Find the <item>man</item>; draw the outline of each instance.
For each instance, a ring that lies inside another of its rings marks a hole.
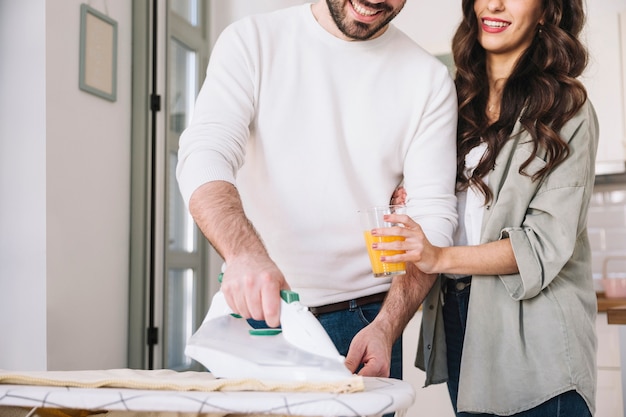
[[[455,170],[456,94],[446,68],[390,23],[401,10],[407,0],[319,0],[313,3],[246,18],[229,26],[216,43],[190,126],[181,136],[177,174],[181,191],[198,226],[224,259],[226,267],[221,288],[231,308],[244,317],[266,321],[269,326],[279,326],[280,289],[293,289],[318,317],[353,371],[361,368],[360,375],[402,378],[401,333],[435,280],[415,270],[391,279],[373,278],[356,210],[388,202],[395,188],[403,181],[411,214],[422,225],[428,237],[444,247],[451,244],[456,218],[454,190]]]

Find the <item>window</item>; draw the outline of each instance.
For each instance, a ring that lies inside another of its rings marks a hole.
[[[204,316],[207,294],[205,282],[208,278],[206,271],[207,245],[204,238],[195,225],[180,195],[175,175],[179,137],[190,121],[204,69],[201,63],[207,61],[200,58],[202,53],[208,53],[205,23],[206,19],[200,19],[202,9],[197,0],[176,0],[169,3],[168,18],[166,88],[165,96],[166,134],[165,217],[166,221],[164,253],[165,266],[163,335],[163,368],[186,370],[196,367],[183,351],[187,340],[200,324]]]
[[[133,131],[132,204],[129,366],[135,368],[188,370],[200,369],[200,365],[189,359],[184,353],[186,341],[197,328],[206,314],[209,302],[209,258],[213,256],[208,244],[189,214],[180,194],[175,175],[179,137],[190,121],[196,97],[205,72],[209,51],[204,4],[196,0],[171,0],[167,2],[133,2],[133,49]],[[152,39],[156,39],[156,48],[152,48]],[[153,13],[152,7],[158,7],[157,14]],[[219,256],[214,263],[219,264]]]

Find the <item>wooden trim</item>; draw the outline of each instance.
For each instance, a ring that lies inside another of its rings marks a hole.
[[[618,307],[626,307],[626,298],[607,298],[603,292],[597,292],[598,308],[598,312],[606,312],[611,309]]]
[[[626,325],[626,305],[621,307],[612,308],[607,311],[607,318],[608,324]]]

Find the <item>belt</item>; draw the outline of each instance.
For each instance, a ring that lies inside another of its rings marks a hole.
[[[446,284],[446,290],[459,292],[471,285],[472,276],[466,276],[458,278],[452,278],[446,276],[445,286]]]
[[[354,309],[358,307],[374,303],[382,302],[388,293],[384,292],[366,296],[350,300],[314,307],[309,307],[309,311],[316,316],[323,314],[335,312],[343,310]]]

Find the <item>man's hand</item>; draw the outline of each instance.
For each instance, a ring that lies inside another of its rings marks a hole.
[[[358,373],[363,376],[380,377],[389,377],[390,373],[390,361],[393,342],[390,335],[385,334],[384,329],[380,329],[373,323],[360,331],[352,340],[345,362],[346,367],[355,374],[360,365],[364,365]]]
[[[359,374],[365,376],[389,377],[390,373],[390,367],[392,347],[396,340],[401,336],[404,329],[416,312],[419,306],[430,290],[436,279],[436,275],[428,275],[417,269],[413,264],[407,263],[407,274],[395,276],[381,310],[373,321],[353,338],[345,362],[347,367],[354,373],[360,365],[364,365]]]
[[[280,289],[290,289],[282,273],[272,261],[267,256],[254,256],[242,256],[229,260],[224,275],[221,288],[227,302],[232,309],[243,317],[258,320],[265,320],[270,327],[277,327],[280,323]]]

